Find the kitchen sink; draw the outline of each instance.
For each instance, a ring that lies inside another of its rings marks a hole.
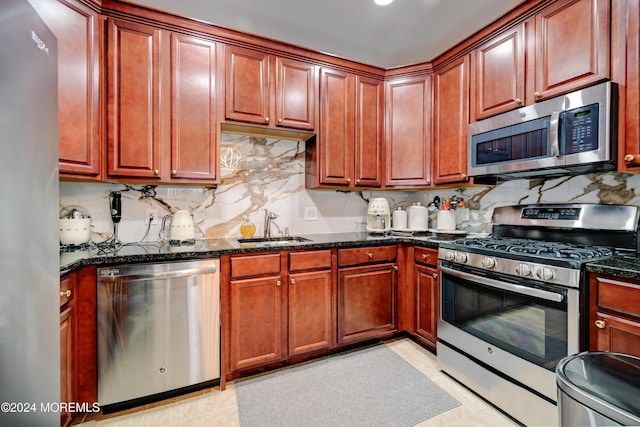
[[[241,238],[236,240],[241,244],[249,244],[257,246],[276,246],[292,244],[311,241],[311,240],[300,236],[285,236],[287,237],[255,238]]]

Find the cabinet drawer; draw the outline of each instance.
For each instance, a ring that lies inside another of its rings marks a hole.
[[[72,274],[67,275],[60,279],[60,307],[62,307],[71,301],[75,295],[76,279],[76,274],[72,273]]]
[[[598,308],[609,311],[616,312],[640,318],[640,284],[614,280],[606,278],[598,277],[596,281],[596,303]]]
[[[295,252],[289,253],[289,271],[295,271],[318,269],[331,268],[331,249],[325,250]]]
[[[416,247],[414,251],[414,259],[416,263],[424,264],[433,266],[437,265],[437,250]]]
[[[246,277],[273,274],[280,274],[280,253],[272,253],[271,254],[244,256],[231,257],[231,277]]]
[[[339,266],[355,265],[373,262],[390,261],[396,259],[397,250],[396,246],[381,246],[379,247],[353,248],[347,249],[340,249],[338,252],[338,262]]]

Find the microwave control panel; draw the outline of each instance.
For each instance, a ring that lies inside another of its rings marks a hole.
[[[566,111],[561,114],[561,118],[563,137],[560,139],[564,141],[564,154],[571,154],[597,150],[598,148],[598,142],[599,104],[593,104],[586,106]]]

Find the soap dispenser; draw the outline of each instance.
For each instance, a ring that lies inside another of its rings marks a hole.
[[[256,231],[256,227],[250,220],[249,216],[245,216],[244,222],[241,224],[240,228],[240,232],[244,239],[245,238],[252,238],[254,235]]]

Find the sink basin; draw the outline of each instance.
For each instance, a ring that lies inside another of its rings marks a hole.
[[[236,240],[241,244],[253,244],[257,246],[277,246],[311,241],[312,240],[303,237],[297,236],[286,236],[288,237],[254,238],[241,238]]]

